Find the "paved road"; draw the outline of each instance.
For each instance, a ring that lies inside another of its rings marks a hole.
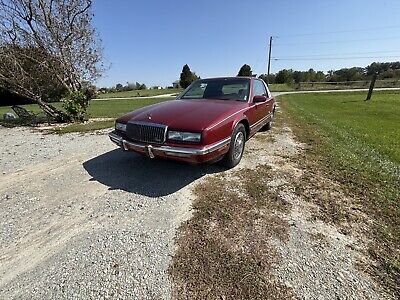
[[[109,98],[100,98],[92,99],[96,101],[113,100],[137,100],[146,98],[147,99],[153,99],[162,98],[173,97],[177,95],[176,93],[172,93],[170,94],[165,94],[153,96],[134,97],[127,97]]]

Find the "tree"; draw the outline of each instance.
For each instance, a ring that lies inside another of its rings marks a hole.
[[[304,81],[304,79],[303,72],[299,71],[294,71],[293,74],[293,79],[296,84],[300,84],[299,83]]]
[[[0,48],[0,56],[1,60],[0,65],[0,86],[9,91],[29,99],[31,93],[39,94],[41,95],[41,99],[46,102],[50,102],[59,101],[66,92],[66,89],[44,68],[43,64],[39,64],[33,61],[32,58],[37,61],[50,60],[55,60],[53,63],[57,65],[57,61],[54,58],[48,56],[46,52],[36,48],[22,48],[18,46],[12,46],[8,45]],[[21,88],[24,86],[30,86],[30,93],[21,93],[16,93],[12,85],[6,80],[1,80],[4,78],[8,78],[19,79],[23,84]],[[18,65],[14,63],[18,61]]]
[[[318,71],[315,76],[316,83],[317,82],[324,82],[326,79],[326,77],[323,71]]]
[[[290,70],[284,69],[280,71],[276,74],[275,82],[278,83],[292,83],[293,79],[293,70]]]
[[[368,76],[372,76],[375,74],[381,74],[383,79],[384,78],[399,78],[400,71],[400,62],[395,62],[379,63],[375,62],[370,65],[366,67],[366,72]]]
[[[186,64],[185,64],[180,75],[180,80],[179,82],[181,87],[185,89],[186,88],[194,81],[200,78],[195,74],[195,73],[191,71],[189,66]]]
[[[307,72],[306,75],[307,73],[307,80],[305,81],[315,82],[316,80],[316,73],[314,69],[310,68]]]
[[[79,102],[84,108],[88,106],[91,93],[85,92],[85,87],[96,80],[104,70],[99,39],[92,25],[91,0],[0,0],[0,85],[13,93],[30,98],[49,114],[59,119],[67,118],[62,112],[46,102],[48,91],[62,89],[64,94],[72,94],[78,92],[85,96],[84,101]]]
[[[270,84],[276,83],[275,82],[275,76],[276,78],[275,74],[271,74],[269,75],[265,74],[261,74],[259,77],[259,79],[262,79],[265,83]]]
[[[335,82],[355,81],[365,79],[365,76],[366,72],[365,68],[354,67],[352,68],[344,68],[334,71],[333,74],[328,76],[328,81]]]
[[[246,77],[251,77],[252,75],[252,71],[250,66],[246,64],[244,64],[240,69],[237,76]]]

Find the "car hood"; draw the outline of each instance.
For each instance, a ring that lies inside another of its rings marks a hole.
[[[124,123],[136,121],[156,123],[167,125],[170,129],[193,131],[201,131],[223,120],[223,119],[248,106],[248,102],[221,100],[204,99],[200,100],[176,100],[168,101],[145,107],[130,113],[117,120],[120,122],[124,122]]]

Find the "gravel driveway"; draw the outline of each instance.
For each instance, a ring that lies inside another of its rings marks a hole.
[[[193,196],[191,192],[195,184],[203,184],[204,175],[222,172],[219,166],[193,166],[158,160],[151,160],[116,148],[108,139],[105,131],[89,134],[44,135],[38,132],[20,128],[8,129],[0,127],[1,142],[0,150],[0,299],[169,299],[172,287],[167,272],[175,246],[174,239],[181,223],[191,217],[190,212]],[[290,289],[301,299],[387,299],[379,288],[364,272],[360,272],[356,266],[361,257],[356,249],[362,247],[362,241],[343,235],[334,227],[312,219],[309,213],[318,209],[294,194],[294,183],[302,177],[302,171],[296,168],[294,163],[297,153],[304,150],[295,142],[290,128],[274,128],[271,132],[259,134],[247,144],[244,158],[239,167],[225,173],[228,180],[234,171],[266,164],[275,171],[269,182],[270,189],[280,189],[280,195],[292,205],[291,213],[281,216],[289,225],[287,241],[265,241],[276,248],[282,260],[272,270],[276,279]],[[267,140],[269,151],[265,152]]]
[[[214,167],[195,167],[163,161],[153,161],[131,153],[125,153],[118,149],[109,141],[104,132],[93,134],[46,135],[26,129],[7,129],[0,127],[1,143],[0,177],[0,299],[7,299],[90,299],[106,298],[121,299],[169,299],[170,285],[167,276],[167,270],[174,247],[175,231],[182,221],[190,217],[190,189],[193,183],[204,175],[217,171]]]

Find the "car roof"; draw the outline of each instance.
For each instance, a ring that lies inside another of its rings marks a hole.
[[[246,76],[230,76],[226,77],[218,77],[202,78],[197,80],[213,80],[230,79],[250,79],[250,80],[254,79],[258,79],[258,78]]]

